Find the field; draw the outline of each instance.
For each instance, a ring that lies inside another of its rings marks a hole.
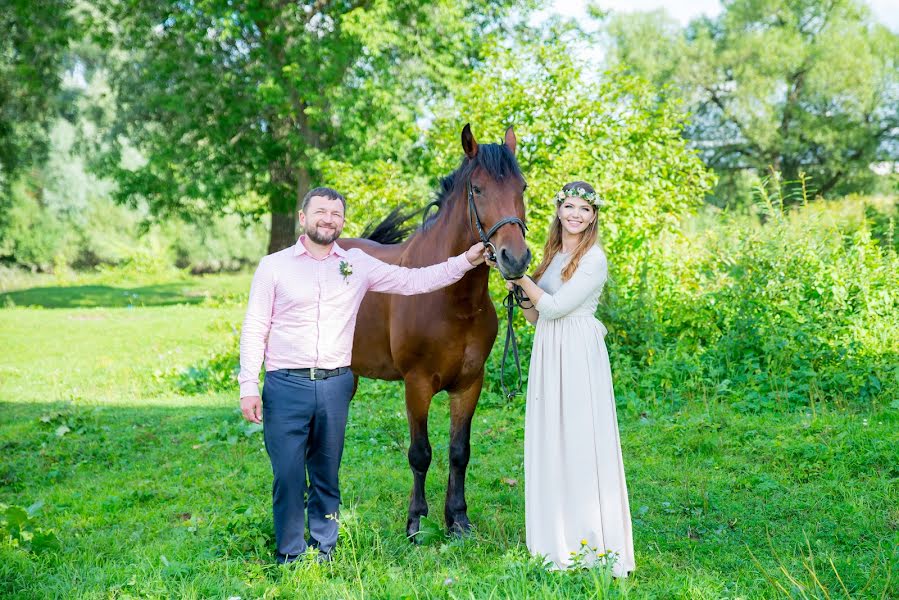
[[[638,410],[619,405],[619,421],[631,500],[638,571],[627,581],[611,582],[603,569],[552,574],[528,558],[524,543],[522,450],[524,404],[520,398],[508,403],[486,394],[476,415],[467,497],[476,531],[466,539],[445,538],[438,520],[425,522],[426,544],[412,545],[402,536],[411,477],[405,457],[407,437],[401,386],[366,380],[352,407],[342,474],[342,537],[333,564],[274,565],[269,493],[271,475],[260,432],[240,419],[235,392],[175,393],[172,373],[200,362],[227,346],[242,315],[248,274],[209,278],[19,283],[0,298],[0,340],[4,349],[0,372],[0,504],[31,509],[19,536],[11,535],[14,509],[7,508],[0,555],[0,596],[14,598],[517,598],[648,597],[723,598],[889,598],[899,596],[899,452],[896,407],[838,409],[822,404],[795,411],[740,413],[711,392],[708,399]],[[447,472],[447,412],[445,396],[433,403],[431,426],[434,455],[428,493],[432,516],[440,516]]]

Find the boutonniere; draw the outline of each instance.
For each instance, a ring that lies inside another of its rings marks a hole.
[[[345,261],[341,261],[339,264],[339,271],[348,286],[348,277],[352,275],[353,271],[352,266],[349,262]]]

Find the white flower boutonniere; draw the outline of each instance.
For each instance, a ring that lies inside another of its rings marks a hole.
[[[352,275],[353,271],[352,266],[349,262],[345,261],[341,261],[339,264],[339,271],[347,285],[349,284],[348,278]]]

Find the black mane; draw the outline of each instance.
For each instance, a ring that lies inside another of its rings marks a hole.
[[[360,237],[374,241],[381,244],[389,245],[402,243],[416,228],[408,222],[420,211],[414,211],[410,213],[404,213],[400,207],[395,207],[384,220],[377,224],[370,222],[365,228]]]
[[[465,184],[475,169],[479,167],[494,179],[499,180],[511,175],[522,177],[521,171],[513,153],[503,144],[484,144],[478,146],[478,152],[474,159],[465,158],[457,169],[448,175],[440,179],[435,199],[422,210],[404,213],[397,207],[378,225],[368,224],[361,237],[384,244],[395,244],[404,241],[415,229],[408,222],[419,213],[423,213],[423,222],[419,230],[427,230],[438,220],[457,187]]]

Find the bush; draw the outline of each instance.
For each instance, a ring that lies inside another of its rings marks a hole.
[[[776,200],[765,199],[759,208],[768,216],[764,226],[748,217],[720,216],[719,225],[692,238],[674,235],[663,238],[650,262],[644,266],[646,284],[637,290],[616,290],[621,296],[607,309],[613,345],[630,375],[628,384],[617,388],[631,400],[641,402],[659,396],[674,401],[699,396],[718,395],[746,410],[806,406],[822,400],[842,405],[873,403],[899,395],[899,261],[894,247],[881,245],[872,235],[867,218],[845,221],[846,206],[838,203],[801,208],[787,215]]]
[[[0,245],[0,255],[13,258],[15,263],[32,271],[48,271],[54,263],[57,255],[64,250],[65,232],[63,224],[56,216],[41,207],[38,190],[21,183],[14,187],[9,212],[5,219],[6,225]]]
[[[245,221],[234,215],[221,215],[191,223],[175,218],[155,223],[146,207],[138,202],[136,208],[116,204],[112,197],[113,185],[86,172],[84,158],[75,152],[75,130],[63,119],[54,126],[51,137],[51,151],[46,164],[22,177],[13,187],[12,197],[3,199],[3,212],[0,216],[0,255],[9,263],[34,271],[60,271],[68,267],[83,270],[115,266],[140,270],[146,266],[153,272],[170,271],[174,267],[200,273],[239,269],[249,264],[255,264],[264,253],[267,236],[265,223]]]

